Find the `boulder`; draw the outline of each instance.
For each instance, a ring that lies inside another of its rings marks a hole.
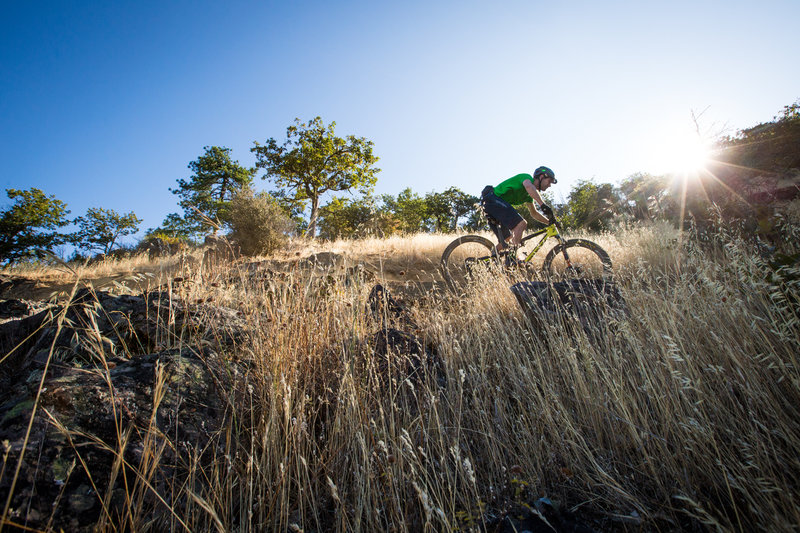
[[[36,282],[37,281],[20,276],[6,275],[0,274],[0,296],[8,297],[12,294],[16,294],[20,293],[24,294],[28,292],[36,286]]]
[[[236,310],[203,303],[189,304],[178,299],[169,293],[160,291],[141,294],[116,296],[104,291],[81,289],[66,306],[56,306],[19,320],[13,320],[0,324],[0,353],[13,355],[0,367],[0,386],[12,379],[35,360],[47,359],[51,350],[60,362],[76,361],[89,367],[98,364],[102,357],[130,356],[149,353],[195,340],[220,349],[240,341],[245,335],[246,323]],[[57,319],[62,313],[64,317],[59,328]]]
[[[91,531],[97,529],[132,529],[118,523],[127,493],[151,516],[168,515],[154,491],[173,499],[169,505],[179,514],[191,501],[186,490],[178,498],[174,496],[175,479],[188,478],[190,465],[210,462],[218,449],[213,440],[225,425],[226,407],[239,393],[246,367],[219,353],[233,353],[232,346],[246,338],[247,324],[237,311],[203,302],[188,303],[165,291],[120,296],[84,287],[67,303],[30,314],[36,307],[23,301],[5,302],[5,312],[23,317],[0,324],[0,440],[5,446],[5,475],[0,475],[0,500],[6,501],[13,488],[8,519],[27,530],[46,530]],[[142,482],[141,473],[146,472],[148,488]]]
[[[224,236],[214,234],[205,236],[204,245],[206,249],[204,253],[204,263],[211,265],[233,261],[241,256],[241,249],[238,243]]]
[[[106,369],[87,369],[56,362],[51,363],[45,376],[43,368],[31,368],[10,387],[3,390],[1,408],[0,439],[6,446],[6,474],[0,478],[0,499],[6,502],[14,477],[14,470],[19,465],[8,518],[30,530],[50,530],[49,524],[58,524],[58,530],[93,531],[101,519],[117,525],[107,529],[118,529],[126,492],[144,509],[158,509],[160,504],[152,489],[146,487],[137,473],[147,474],[149,485],[171,500],[171,504],[179,514],[189,497],[174,498],[175,479],[186,478],[192,461],[210,462],[215,449],[214,440],[224,426],[226,397],[233,388],[231,366],[211,350],[197,351],[185,348],[143,355],[128,359],[108,359]],[[29,435],[28,428],[34,406],[36,411]],[[103,509],[105,499],[108,515]]]
[[[10,299],[6,300],[0,300],[0,319],[17,319],[29,316],[45,308],[50,307],[50,304],[34,301],[22,299]]]
[[[573,319],[592,339],[597,340],[605,334],[608,325],[628,315],[627,307],[616,283],[608,279],[578,279],[556,282],[538,282],[534,281],[517,283],[510,288],[526,315],[535,326],[558,325],[561,318]]]
[[[300,261],[299,266],[302,268],[324,270],[329,270],[341,266],[344,262],[344,256],[333,252],[322,252],[311,255]]]
[[[371,291],[368,301],[368,310],[381,328],[372,336],[371,347],[378,360],[378,373],[383,379],[408,378],[416,382],[422,381],[426,375],[434,376],[441,387],[445,385],[444,365],[434,346],[428,346],[420,337],[421,331],[403,304],[392,297],[382,285],[378,284]]]
[[[525,502],[516,504],[501,517],[486,521],[486,531],[493,533],[516,533],[520,532],[539,533],[593,533],[597,531],[587,523],[581,520],[574,514],[553,503],[549,498],[544,497],[532,502]]]

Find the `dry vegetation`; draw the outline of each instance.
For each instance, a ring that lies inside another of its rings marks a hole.
[[[251,322],[250,340],[230,356],[247,369],[229,398],[229,425],[217,436],[212,460],[199,461],[200,451],[186,451],[187,475],[163,487],[148,487],[167,436],[153,431],[147,464],[129,466],[140,473],[138,489],[129,493],[124,514],[102,520],[100,529],[260,531],[444,531],[477,529],[515,504],[526,504],[545,496],[583,517],[592,527],[657,530],[796,530],[800,520],[800,416],[798,281],[772,281],[763,260],[745,244],[731,237],[721,246],[701,249],[667,228],[657,226],[592,237],[609,252],[631,315],[613,325],[601,342],[593,342],[567,319],[545,330],[534,330],[501,279],[480,287],[461,301],[431,289],[437,282],[432,270],[451,235],[338,242],[286,251],[283,262],[327,250],[380,268],[399,289],[403,279],[424,288],[412,310],[426,341],[445,359],[446,383],[384,378],[366,342],[377,327],[364,310],[371,283],[332,283],[323,290],[295,268],[267,283],[223,267],[210,271],[184,266],[182,296],[241,309]],[[144,512],[154,490],[162,503]],[[185,331],[173,342],[191,344],[193,338]],[[2,475],[14,476],[14,465],[7,464]],[[144,265],[128,265],[126,272],[146,269]],[[96,270],[97,278],[114,275]]]

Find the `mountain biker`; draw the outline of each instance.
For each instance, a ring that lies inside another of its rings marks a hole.
[[[486,186],[481,193],[481,204],[487,215],[499,223],[499,226],[490,221],[490,225],[495,233],[502,237],[497,247],[497,252],[505,251],[509,246],[508,241],[510,237],[512,247],[519,246],[523,233],[527,226],[527,221],[511,206],[525,204],[534,219],[544,224],[550,224],[550,219],[553,215],[552,209],[545,204],[539,193],[544,191],[557,182],[553,171],[549,167],[541,166],[534,171],[533,175],[525,173],[518,174],[502,182],[496,186]],[[537,205],[542,214],[535,209],[531,200]]]

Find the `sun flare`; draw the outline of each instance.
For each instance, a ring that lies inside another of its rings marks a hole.
[[[708,140],[701,137],[695,132],[690,131],[664,138],[654,147],[651,165],[653,171],[660,174],[693,174],[704,170],[711,159],[711,146]]]

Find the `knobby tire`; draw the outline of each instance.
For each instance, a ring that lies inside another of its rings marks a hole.
[[[451,262],[451,257],[456,249],[460,246],[471,243],[482,245],[487,249],[487,254],[490,254],[495,248],[495,244],[487,238],[477,235],[466,235],[456,239],[448,245],[442,255],[440,266],[444,278],[449,288],[457,293],[463,288],[459,281],[454,278],[452,270],[454,267]]]
[[[592,252],[599,260],[602,265],[603,273],[603,277],[610,277],[612,273],[612,262],[607,252],[601,247],[594,242],[583,239],[571,239],[557,245],[548,253],[543,263],[543,271],[549,276],[556,274],[553,270],[553,261],[566,250],[568,255],[571,249],[583,249]]]

